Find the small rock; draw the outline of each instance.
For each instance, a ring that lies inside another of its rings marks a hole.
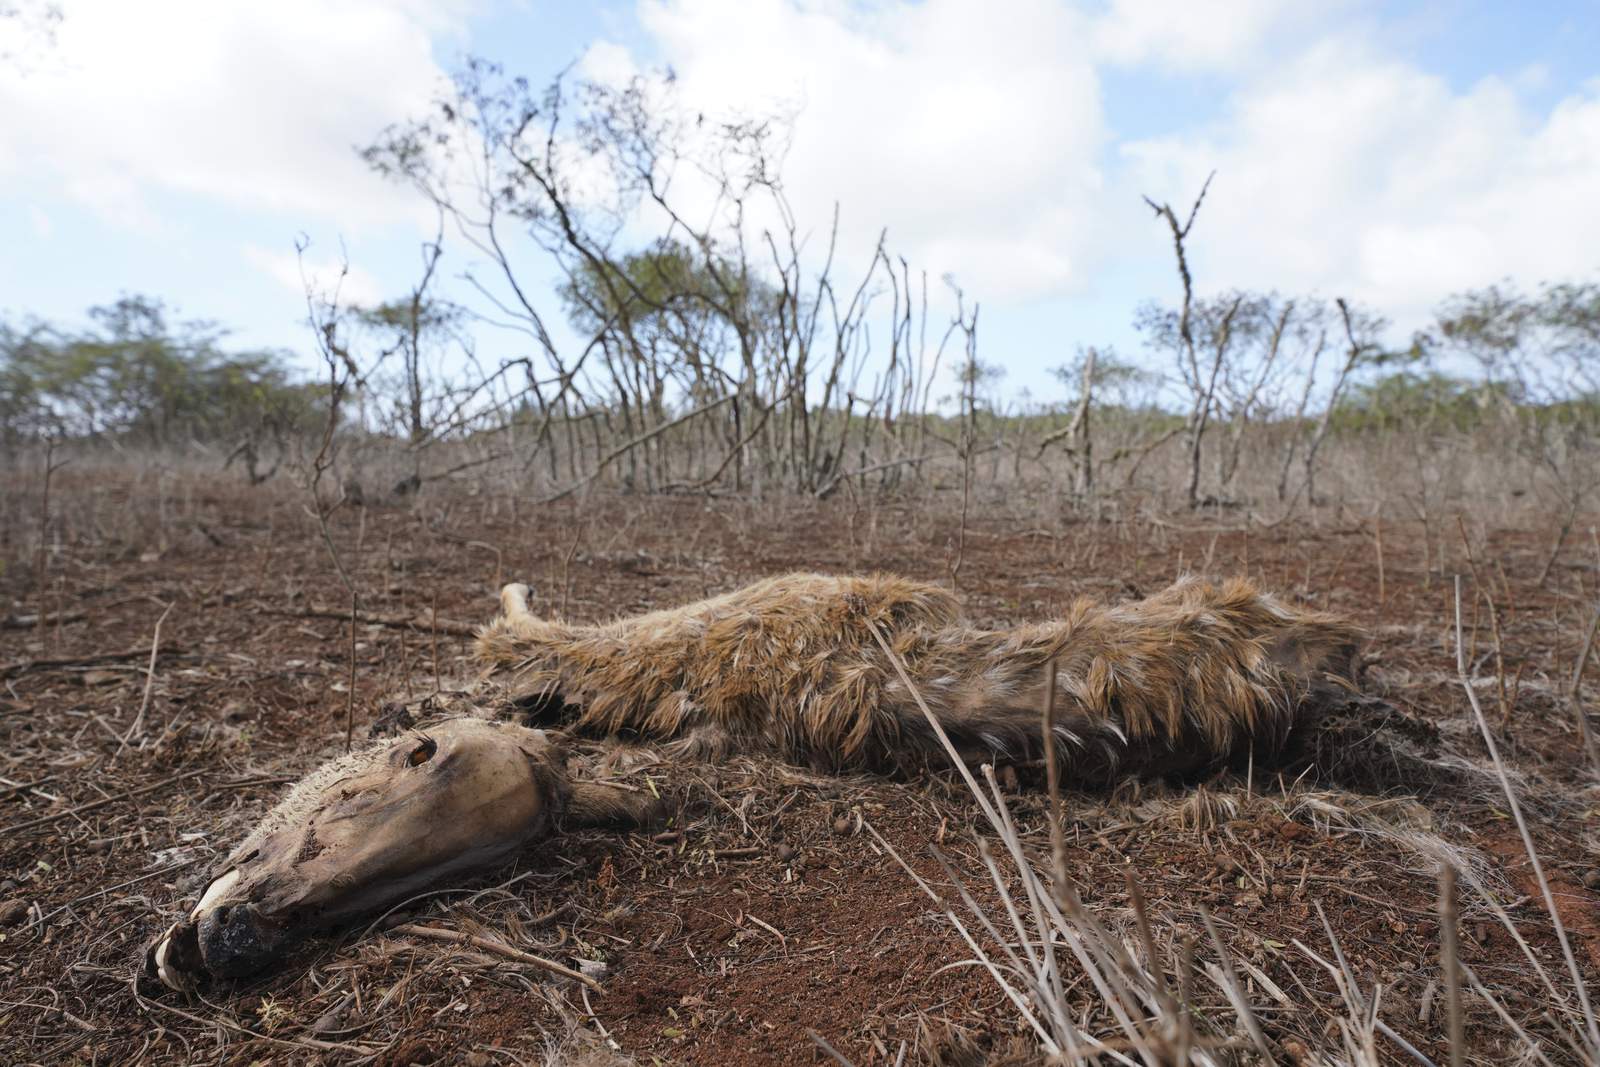
[[[1294,842],[1311,836],[1310,829],[1301,824],[1286,820],[1278,826],[1277,831],[1279,837],[1286,842]]]
[[[19,899],[13,899],[0,904],[0,926],[11,926],[19,924],[27,917],[29,906],[26,901]]]
[[[1600,891],[1600,869],[1591,869],[1584,872],[1581,878],[1582,884],[1588,889],[1595,891]]]
[[[852,821],[848,813],[842,813],[834,819],[832,826],[834,834],[842,836],[850,834],[852,829]]]
[[[796,854],[796,850],[791,846],[786,843],[780,843],[775,850],[775,858],[780,862],[788,862],[793,859]]]
[[[338,1031],[349,1001],[339,1004],[315,1020],[311,1027],[311,1032],[315,1035],[325,1035]]]

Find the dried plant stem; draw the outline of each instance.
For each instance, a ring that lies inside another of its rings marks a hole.
[[[809,1040],[832,1060],[843,1067],[854,1067],[853,1063],[835,1048],[813,1028],[807,1028],[805,1032]]]
[[[1219,966],[1225,981],[1219,984],[1230,1001],[1252,1042],[1265,1058],[1266,1062],[1273,1062],[1275,1057],[1258,1023],[1240,984],[1225,945],[1208,910],[1203,906],[1199,906],[1200,917],[1218,955]]]
[[[1458,529],[1474,584],[1487,606],[1494,649],[1497,689],[1497,701],[1501,717],[1500,729],[1504,735],[1509,731],[1511,712],[1517,694],[1515,689],[1520,687],[1520,670],[1512,690],[1508,691],[1502,634],[1498,609],[1489,586],[1483,582],[1477,564],[1462,518],[1457,514]]]
[[[1591,1003],[1585,981],[1579,968],[1542,864],[1502,757],[1469,677],[1463,638],[1461,595],[1461,577],[1455,576],[1454,610],[1458,680],[1465,692],[1509,806],[1556,934],[1579,1002],[1590,1047],[1595,1053],[1600,1053],[1600,1026]]]
[[[1591,768],[1596,777],[1600,779],[1600,750],[1581,701],[1581,683],[1593,647],[1600,632],[1600,603],[1597,604],[1584,636],[1567,694]]]
[[[434,940],[467,945],[502,956],[507,959],[539,968],[571,979],[593,990],[601,991],[600,983],[591,977],[557,962],[525,952],[497,940],[467,933],[414,924],[402,924],[392,928],[389,932],[395,934],[404,934]]]
[[[347,753],[352,749],[353,720],[356,680],[356,626],[358,614],[357,597],[352,592],[349,615],[348,648],[348,664],[346,716],[345,749]]]
[[[566,618],[571,590],[571,564],[587,533],[587,523],[579,531],[563,557],[561,573],[561,598],[558,614],[561,618]]]
[[[912,682],[899,655],[892,649],[879,626],[871,624],[870,628],[876,641],[894,668],[902,684],[911,695],[924,715],[953,765],[957,769],[992,825],[999,826],[1003,822],[998,812],[991,804],[964,760],[949,738],[943,726],[924,700],[918,687]]]
[[[1041,724],[1047,787],[1050,804],[1050,835],[1052,862],[1053,890],[1059,907],[1068,884],[1062,824],[1063,815],[1060,788],[1057,747],[1055,733],[1055,710],[1058,664],[1052,657],[1046,665],[1045,688]]]
[[[1186,934],[1182,937],[1179,953],[1178,971],[1179,975],[1177,1033],[1174,1043],[1174,1062],[1177,1067],[1189,1067],[1194,1039],[1193,1022],[1190,1011],[1195,965],[1195,936]]]
[[[141,727],[152,696],[156,665],[159,653],[160,638],[162,626],[176,601],[167,604],[155,624],[147,667],[145,684],[139,709],[133,722],[121,738],[113,760],[120,756],[127,746],[130,738]]]
[[[431,610],[430,614],[431,622],[431,650],[434,679],[434,695],[442,692],[442,677],[439,653],[438,635],[437,590],[435,589],[432,596]]]
[[[39,669],[85,666],[136,659],[146,656],[149,652],[144,646],[116,652],[72,656],[46,657],[0,664],[0,678]],[[169,647],[167,655],[177,655],[180,650]]]
[[[57,441],[53,435],[47,439],[43,483],[41,493],[38,541],[36,556],[35,581],[38,606],[37,627],[41,650],[44,642],[46,619],[49,613],[45,600],[47,548],[50,520],[50,491],[54,472],[64,466],[66,461],[59,464],[54,462],[54,453]]]
[[[1381,621],[1386,604],[1386,574],[1381,515],[1375,517],[1374,524],[1374,535],[1378,580],[1378,594],[1377,617]]]
[[[1439,901],[1441,948],[1441,961],[1446,993],[1448,1035],[1451,1067],[1464,1067],[1466,1055],[1464,1031],[1461,972],[1459,958],[1459,933],[1455,869],[1447,864],[1441,868]]]
[[[1540,570],[1536,583],[1536,588],[1543,589],[1566,541],[1575,523],[1582,497],[1575,495],[1571,499],[1569,508],[1561,523],[1557,534]]]

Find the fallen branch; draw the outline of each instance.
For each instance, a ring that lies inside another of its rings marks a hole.
[[[517,962],[533,966],[574,980],[598,992],[602,988],[596,980],[562,964],[526,952],[492,939],[457,931],[414,924],[403,924],[392,928],[388,933],[404,934],[451,943],[467,945],[487,951]]]
[[[29,820],[7,827],[0,831],[0,836],[8,836],[24,830],[51,823],[55,821],[149,793],[178,783],[205,773],[204,769],[196,770],[144,787],[77,806],[63,811]]]
[[[880,471],[907,465],[919,465],[932,458],[926,455],[923,455],[876,463],[836,475],[814,493],[816,499],[825,499],[833,493],[842,482]]]
[[[89,666],[144,658],[150,656],[150,646],[116,652],[58,657],[43,657],[0,665],[0,678],[33,670],[60,667]],[[186,654],[180,647],[164,649],[160,654],[168,657]]]
[[[354,614],[356,621],[371,625],[430,632],[435,626],[439,632],[460,636],[476,637],[479,628],[476,624],[444,619],[432,619],[424,613],[410,616],[398,615],[387,615],[357,610]],[[305,618],[318,618],[335,619],[346,622],[351,619],[352,613],[349,609],[339,609],[311,607],[294,609],[261,608],[263,614]]]
[[[86,617],[86,612],[79,611],[53,613],[45,616],[42,620],[38,614],[8,615],[0,619],[0,630],[15,629],[31,629],[41,625],[48,626],[76,622]]]
[[[709,412],[732,400],[735,394],[729,394],[692,410],[678,417],[637,436],[614,449],[599,461],[594,470],[570,485],[537,501],[539,505],[550,504],[565,498],[596,479],[615,460],[671,429],[698,416]]]

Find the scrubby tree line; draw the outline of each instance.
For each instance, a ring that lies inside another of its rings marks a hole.
[[[439,220],[410,291],[376,307],[350,306],[336,285],[306,293],[319,372],[294,375],[281,353],[229,351],[215,326],[171,322],[159,302],[131,297],[91,313],[92,327],[76,333],[40,324],[0,326],[0,435],[9,445],[51,434],[133,446],[217,448],[260,481],[293,452],[306,469],[329,470],[386,443],[409,490],[467,472],[501,471],[550,500],[598,483],[639,491],[787,491],[826,496],[846,486],[868,490],[989,473],[1050,480],[1081,500],[1158,476],[1189,507],[1224,506],[1253,495],[1290,508],[1318,498],[1318,471],[1331,441],[1369,433],[1411,433],[1424,453],[1448,437],[1484,429],[1547,474],[1568,515],[1578,514],[1593,487],[1600,380],[1600,283],[1575,281],[1524,292],[1503,284],[1455,296],[1404,349],[1388,348],[1382,314],[1343,299],[1242,291],[1210,292],[1190,268],[1190,244],[1228,238],[1204,232],[1204,190],[1186,210],[1155,202],[1150,244],[1176,252],[1175,293],[1136,310],[1140,358],[1088,346],[1058,369],[1057,398],[1004,398],[1004,366],[980,356],[980,307],[948,279],[934,281],[894,252],[886,234],[870,249],[841,249],[839,218],[798,219],[781,177],[790,123],[781,115],[721,122],[679,106],[670,76],[617,86],[559,80],[540,91],[484,62],[470,62],[427,114],[382,132],[362,154],[375,172],[415,189]]]
[[[160,300],[127,295],[111,304],[90,309],[88,327],[76,330],[40,322],[0,323],[0,440],[9,449],[43,438],[77,438],[120,448],[160,449],[197,446],[220,452],[226,462],[241,460],[252,480],[264,480],[301,436],[318,423],[326,403],[321,390],[294,372],[284,352],[227,349],[224,330],[208,322],[172,321]]]

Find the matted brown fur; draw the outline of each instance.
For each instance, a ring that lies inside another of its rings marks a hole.
[[[1202,768],[1247,751],[1266,761],[1283,751],[1294,728],[1353,684],[1359,632],[1335,616],[1290,607],[1242,580],[1214,583],[1189,577],[1144,600],[1111,606],[1080,598],[1060,619],[998,631],[966,623],[952,594],[939,587],[890,576],[832,576],[798,573],[768,579],[716,598],[592,627],[542,619],[526,612],[521,587],[508,587],[501,614],[477,638],[477,656],[508,688],[514,700],[536,713],[566,718],[576,731],[673,740],[698,750],[763,752],[832,769],[883,769],[941,761],[939,741],[873,634],[883,634],[928,705],[965,758],[1016,759],[1037,755],[1047,662],[1058,662],[1057,734],[1067,773],[1078,782]]]

